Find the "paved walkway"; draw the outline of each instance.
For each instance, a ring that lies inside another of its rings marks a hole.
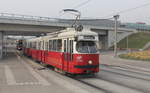
[[[15,53],[9,53],[7,57],[6,57],[2,60],[0,60],[0,93],[73,93],[73,92],[67,89],[63,88],[63,86],[61,86],[54,82],[53,81],[52,79],[46,79],[48,78],[44,76],[39,73],[35,70],[25,61],[19,56]]]
[[[147,71],[149,71],[150,73],[150,62],[142,61],[131,60],[123,59],[116,57],[115,58],[113,52],[104,52],[106,53],[102,53],[100,56],[101,65],[102,64],[111,65],[118,66],[126,67],[124,66],[128,67],[142,70]]]

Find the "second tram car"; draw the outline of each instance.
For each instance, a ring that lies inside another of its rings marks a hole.
[[[42,63],[50,65],[57,69],[67,73],[74,74],[80,74],[95,73],[99,72],[99,52],[97,51],[98,39],[98,34],[89,30],[77,31],[73,28],[68,28],[60,32],[52,33],[51,33],[47,36],[37,37],[39,38],[28,39],[24,41],[24,54],[31,57],[36,60],[42,62]]]
[[[17,40],[16,43],[17,44],[16,47],[17,50],[21,51],[23,46],[23,40]]]

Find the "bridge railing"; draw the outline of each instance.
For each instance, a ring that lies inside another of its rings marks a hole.
[[[56,18],[44,17],[37,16],[23,15],[16,14],[4,13],[0,13],[0,18],[14,19],[28,20],[32,20],[45,21],[56,21],[60,18]]]
[[[13,20],[14,18],[14,21],[18,20],[29,21],[38,22],[36,21],[41,22],[43,22],[48,23],[55,26],[61,26],[65,27],[72,26],[70,25],[74,22],[69,21],[71,22],[64,21],[60,21],[63,19],[57,18],[44,17],[38,16],[24,15],[17,14],[5,13],[0,13],[0,19],[9,19]],[[104,25],[102,24],[104,26],[101,26],[93,24],[89,24],[85,22],[86,23],[82,23],[86,26],[95,28],[99,28],[99,27],[107,29],[105,28],[109,29],[107,28],[111,29],[109,28],[113,29],[113,26],[109,24]]]

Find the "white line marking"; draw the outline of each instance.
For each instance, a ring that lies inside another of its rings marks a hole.
[[[16,81],[12,72],[10,68],[8,67],[10,66],[5,65],[5,73],[8,86],[9,85],[16,85]]]
[[[38,80],[40,84],[44,86],[48,86],[51,85],[47,80],[42,77],[36,72],[35,72],[33,68],[30,67],[27,63],[23,62],[22,61],[20,56],[17,55],[18,59],[21,60],[21,62],[25,65],[32,75]]]
[[[17,83],[16,85],[20,86],[27,85],[42,85],[38,82],[25,82],[23,83]]]

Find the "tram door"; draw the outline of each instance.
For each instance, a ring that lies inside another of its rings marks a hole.
[[[69,39],[64,39],[64,59],[63,70],[67,71],[68,73],[70,69],[69,69],[72,61],[73,59],[73,40],[68,38]]]

